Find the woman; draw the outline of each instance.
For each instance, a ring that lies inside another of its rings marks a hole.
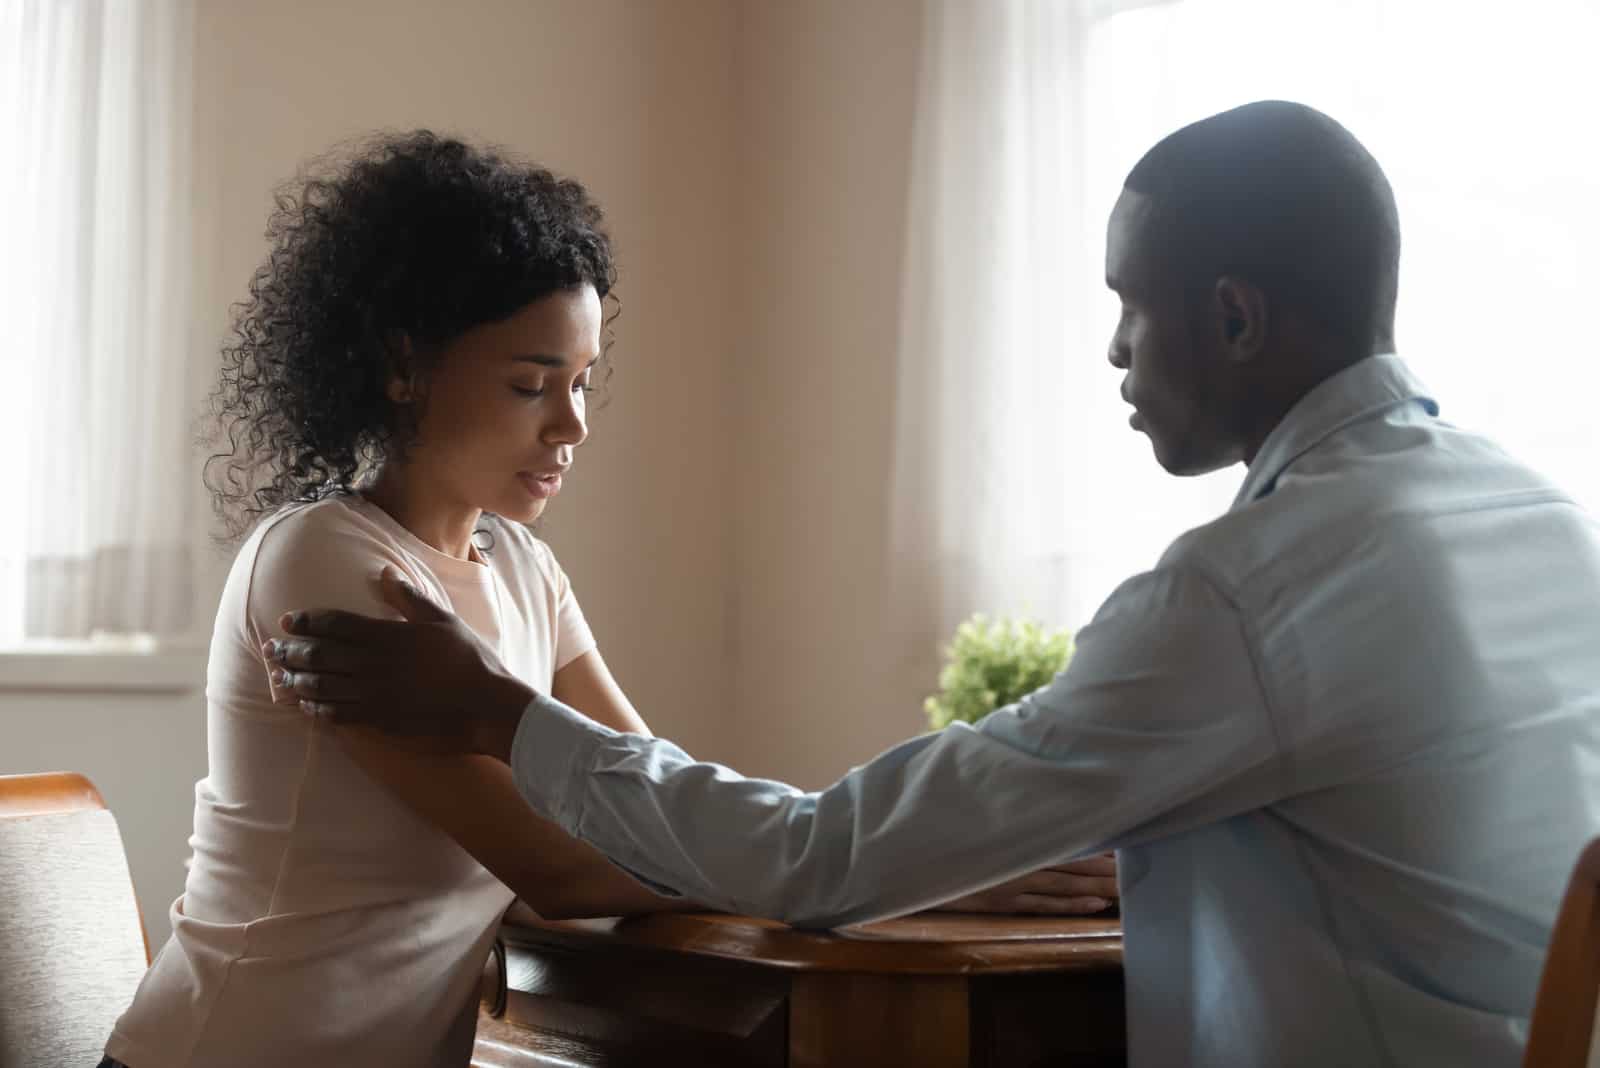
[[[233,565],[217,616],[208,669],[209,775],[196,786],[194,857],[184,894],[172,908],[173,932],[107,1044],[108,1063],[133,1067],[468,1064],[474,1035],[478,978],[501,915],[517,895],[546,917],[625,914],[683,906],[652,894],[592,850],[530,813],[501,763],[398,749],[385,740],[315,723],[277,693],[260,651],[286,609],[312,603],[387,615],[372,578],[388,563],[465,619],[521,678],[623,732],[648,729],[610,675],[559,564],[524,527],[541,516],[586,436],[586,404],[602,354],[615,267],[599,209],[579,184],[491,152],[421,132],[375,140],[346,161],[329,161],[280,198],[267,230],[273,247],[238,310],[215,401],[230,450],[213,459],[207,478],[234,533],[255,525]]]

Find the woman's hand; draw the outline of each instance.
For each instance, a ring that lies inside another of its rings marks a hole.
[[[935,906],[934,911],[1051,915],[1087,915],[1104,911],[1118,901],[1115,860],[1113,854],[1104,854],[1053,867],[1045,868],[975,893]]]

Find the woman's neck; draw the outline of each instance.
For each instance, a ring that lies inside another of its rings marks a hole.
[[[452,502],[426,483],[410,465],[392,462],[384,465],[370,485],[363,490],[365,496],[418,538],[439,551],[462,560],[471,558],[472,536],[482,515],[481,510]]]

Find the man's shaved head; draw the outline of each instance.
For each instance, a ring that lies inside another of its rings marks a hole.
[[[1392,189],[1376,160],[1341,124],[1315,109],[1288,101],[1261,101],[1226,111],[1177,130],[1150,149],[1128,175],[1124,188],[1147,196],[1171,242],[1187,286],[1208,287],[1220,275],[1235,275],[1255,283],[1276,303],[1367,354],[1392,348],[1400,245],[1398,217]]]
[[[1136,409],[1132,422],[1149,436],[1159,462],[1173,473],[1194,474],[1251,459],[1268,433],[1303,395],[1329,376],[1370,355],[1392,349],[1400,241],[1395,201],[1388,182],[1371,154],[1336,121],[1304,105],[1272,101],[1246,105],[1186,126],[1158,142],[1131,171],[1108,223],[1106,281],[1122,300],[1122,313],[1108,353],[1113,365],[1126,371],[1121,394]]]

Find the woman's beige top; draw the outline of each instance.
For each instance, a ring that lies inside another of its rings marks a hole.
[[[433,550],[369,501],[349,496],[287,509],[264,521],[243,546],[229,576],[216,620],[208,669],[209,775],[197,784],[192,864],[184,893],[171,908],[173,931],[106,1046],[107,1054],[135,1068],[273,1068],[323,1066],[394,1068],[468,1064],[475,1026],[478,978],[511,892],[449,837],[412,813],[349,758],[331,730],[286,704],[274,703],[260,644],[281,633],[276,622],[287,609],[334,607],[393,617],[378,593],[376,575],[387,562],[464,619],[521,679],[548,693],[554,673],[595,646],[563,571],[547,547],[518,525],[485,516],[493,545],[465,561]]]

